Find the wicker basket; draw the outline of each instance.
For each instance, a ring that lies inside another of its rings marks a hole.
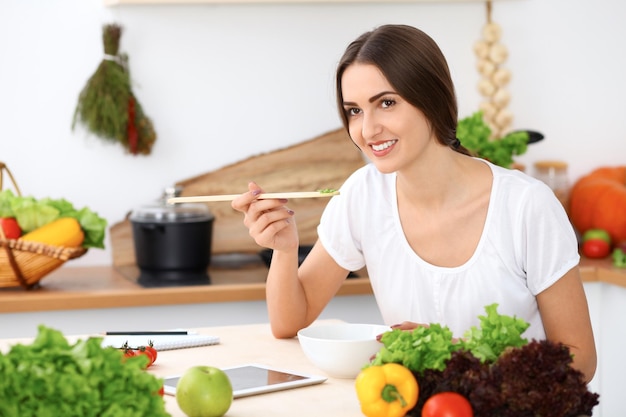
[[[64,262],[81,256],[87,252],[87,248],[79,247],[62,247],[47,245],[42,243],[27,241],[22,241],[18,239],[7,239],[0,226],[0,288],[15,287],[22,287],[26,289],[33,289],[44,276],[61,266]],[[2,178],[5,170],[13,184],[17,194],[22,195],[12,175],[4,163],[0,162],[0,191],[3,185]]]

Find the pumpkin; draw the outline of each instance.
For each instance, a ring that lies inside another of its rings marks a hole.
[[[594,228],[606,230],[610,235],[613,242],[626,241],[626,165],[616,167],[601,167],[582,177],[573,185],[570,195],[570,219],[575,228],[581,233]]]

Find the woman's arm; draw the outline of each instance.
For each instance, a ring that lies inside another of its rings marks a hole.
[[[573,366],[584,374],[585,381],[589,382],[593,377],[596,371],[597,359],[594,337],[586,298],[578,267],[575,267],[568,272],[553,285],[537,295],[538,304],[546,334],[547,339],[567,345],[573,355]]]
[[[248,192],[234,199],[231,206],[244,214],[244,224],[248,229],[250,235],[258,245],[274,250],[266,284],[266,296],[272,331],[275,337],[286,338],[295,336],[298,330],[307,326],[314,321],[337,291],[350,271],[340,268],[321,245],[317,242],[299,269],[298,258],[299,237],[293,212],[284,205],[289,201],[276,199],[258,200],[257,196],[263,191],[254,183],[250,183]]]
[[[311,324],[319,315],[339,289],[349,272],[338,265],[330,256],[318,241],[299,268],[297,264],[297,253],[274,251],[266,285],[266,296],[270,321],[273,334],[278,338],[287,338],[295,336],[298,330]]]

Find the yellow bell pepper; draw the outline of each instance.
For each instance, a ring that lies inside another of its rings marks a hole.
[[[74,247],[81,246],[84,240],[84,233],[79,222],[74,218],[68,217],[64,217],[53,221],[30,232],[22,236],[20,239],[26,241],[30,241],[42,243],[53,246]]]
[[[395,363],[389,363],[379,366],[371,366],[362,370],[356,378],[355,385],[362,412],[366,417],[402,417],[416,405],[419,391],[417,380],[411,371],[403,365]]]

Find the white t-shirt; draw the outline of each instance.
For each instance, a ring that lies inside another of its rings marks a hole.
[[[371,163],[351,174],[340,190],[340,195],[333,197],[323,213],[318,230],[319,239],[327,251],[339,265],[348,270],[354,271],[366,266],[379,309],[386,324],[390,325],[408,321],[447,325],[458,338],[472,326],[479,326],[478,316],[485,314],[484,306],[498,302],[498,313],[522,318],[531,324],[523,336],[529,339],[545,339],[545,334],[535,296],[553,284],[579,262],[577,240],[572,226],[562,206],[550,188],[542,182],[516,170],[508,170],[484,161],[492,170],[493,182],[485,226],[473,256],[463,265],[451,268],[432,265],[420,258],[411,248],[404,235],[399,217],[396,193],[396,174],[381,174]]]

